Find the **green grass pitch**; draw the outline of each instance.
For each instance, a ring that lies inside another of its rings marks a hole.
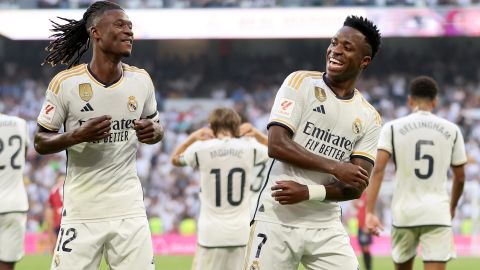
[[[190,266],[192,261],[192,256],[156,256],[156,270],[191,270]],[[15,270],[49,270],[51,257],[44,255],[37,255],[35,256],[25,256],[16,266]],[[480,257],[461,257],[448,263],[447,268],[449,270],[478,270],[480,266]],[[393,270],[393,264],[389,257],[374,257],[373,262],[374,270]],[[419,259],[416,259],[414,270],[422,270],[423,268]],[[103,263],[100,270],[106,270],[108,269]],[[304,269],[302,267],[298,269]]]

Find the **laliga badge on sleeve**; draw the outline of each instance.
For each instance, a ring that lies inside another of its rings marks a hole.
[[[291,117],[293,110],[295,106],[295,101],[290,99],[285,98],[281,97],[280,101],[276,110],[276,113],[281,116],[289,118]]]

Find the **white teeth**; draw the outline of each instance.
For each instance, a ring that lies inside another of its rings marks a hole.
[[[330,62],[340,65],[341,65],[343,64],[339,61],[333,58],[328,59],[330,60]]]

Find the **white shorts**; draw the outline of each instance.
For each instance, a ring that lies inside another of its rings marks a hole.
[[[151,237],[148,221],[146,217],[137,217],[118,220],[95,222],[74,223],[62,224],[60,230],[51,265],[51,270],[70,270],[75,269],[90,270],[97,270],[100,264],[102,255],[105,255],[105,259],[112,270],[155,270]]]
[[[293,227],[260,221],[255,221],[251,228],[250,237],[246,252],[243,270],[297,270],[300,261],[307,270],[357,270],[359,265],[348,236],[343,227],[327,228],[305,228]]]
[[[241,270],[244,258],[245,252],[245,247],[229,247],[209,248],[205,247],[197,246],[197,249],[192,269],[193,270]]]
[[[403,263],[416,256],[417,247],[420,244],[423,262],[446,262],[455,257],[455,252],[453,235],[453,231],[451,227],[439,226],[418,226],[405,228],[397,227],[393,227],[392,232],[392,258],[395,263]]]
[[[0,261],[5,262],[11,263],[16,262],[20,260],[24,254],[24,243],[26,227],[27,214],[25,213],[13,212],[15,213],[8,213],[0,214]]]

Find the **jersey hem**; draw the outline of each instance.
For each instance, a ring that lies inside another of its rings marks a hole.
[[[125,215],[109,217],[95,218],[73,218],[67,219],[64,217],[62,217],[61,225],[65,224],[82,223],[92,223],[108,221],[125,219],[129,218],[146,217],[148,216],[145,214],[131,214],[129,215]]]
[[[356,154],[352,155],[351,154],[351,158],[359,158],[365,160],[369,162],[373,165],[375,165],[375,164],[374,160],[373,160],[368,157],[362,155]]]
[[[338,226],[341,226],[342,224],[340,220],[336,221],[321,222],[317,221],[314,223],[317,225],[299,224],[295,224],[287,223],[275,220],[265,219],[261,217],[259,218],[255,218],[254,221],[259,221],[269,223],[277,224],[288,227],[297,228],[321,229],[326,228],[334,228]],[[325,226],[319,226],[319,224],[323,225]]]
[[[291,135],[293,135],[295,132],[295,130],[287,124],[279,121],[280,120],[275,120],[271,122],[267,125],[267,130],[272,126],[277,125],[275,126],[280,126],[288,130]]]
[[[457,164],[453,164],[452,162],[451,166],[453,167],[456,167],[465,165],[469,162],[467,160],[462,162],[461,162]]]
[[[1,215],[16,213],[24,213],[24,214],[28,213],[28,209],[26,210],[17,210],[2,212],[0,212],[0,216]]]
[[[199,243],[197,243],[197,245],[203,248],[209,249],[218,248],[233,248],[246,247],[246,244],[240,245],[234,245],[218,246],[209,246],[203,245]]]
[[[58,132],[59,130],[60,129],[56,129],[46,124],[42,123],[38,121],[37,120],[37,124],[46,129],[53,132]]]
[[[433,226],[438,227],[452,227],[452,225],[438,224],[428,224],[416,225],[412,225],[400,226],[392,224],[392,227],[397,228],[410,228],[425,227],[429,227]]]

